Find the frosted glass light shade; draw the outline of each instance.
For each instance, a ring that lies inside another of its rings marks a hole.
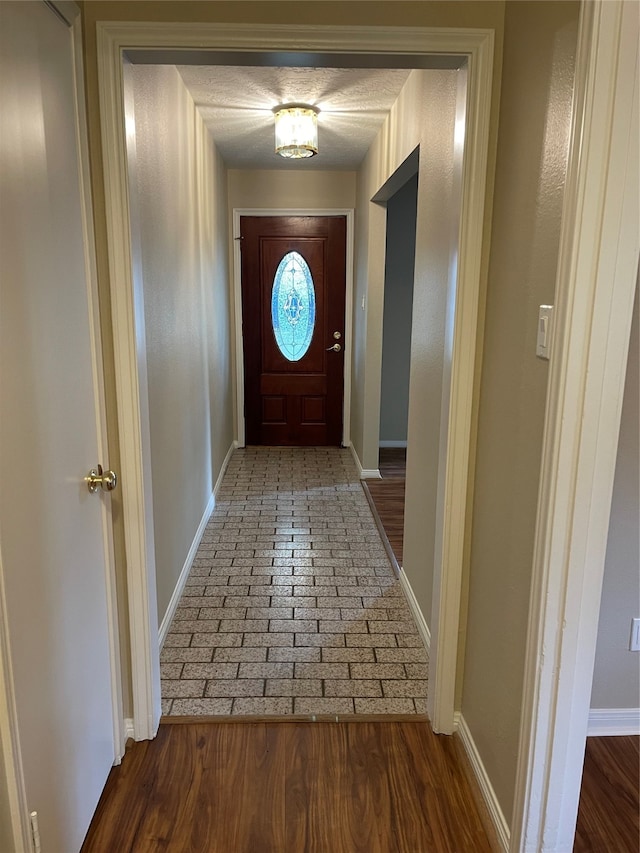
[[[297,105],[289,104],[275,109],[275,152],[283,157],[297,159],[310,157],[318,153],[317,115],[318,109],[306,105]]]

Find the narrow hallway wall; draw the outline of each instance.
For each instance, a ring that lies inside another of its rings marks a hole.
[[[457,237],[456,224],[459,213],[453,193],[460,165],[455,158],[454,132],[460,70],[424,70],[412,72],[367,155],[358,176],[358,202],[356,222],[356,290],[354,298],[354,346],[352,416],[352,440],[364,468],[376,468],[378,455],[384,295],[384,257],[386,217],[385,208],[371,200],[416,149],[420,148],[411,342],[404,552],[404,571],[428,624],[431,615],[440,443],[441,406],[445,365],[445,325],[448,293]]]
[[[548,371],[548,362],[535,358],[538,305],[553,304],[570,125],[579,2],[553,2],[515,2],[506,4],[504,63],[479,410],[465,664],[461,710],[508,824],[511,818],[518,749],[529,602]]]
[[[233,420],[230,353],[230,321],[227,243],[226,175],[221,159],[175,66],[133,66],[136,158],[135,185],[141,251],[139,260],[143,284],[151,439],[151,458],[159,625],[163,619],[233,439]]]

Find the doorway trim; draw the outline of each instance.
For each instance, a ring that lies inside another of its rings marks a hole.
[[[345,334],[344,347],[344,375],[342,443],[344,447],[350,447],[351,377],[352,347],[353,300],[354,209],[241,208],[233,208],[233,232],[231,236],[233,247],[233,287],[236,393],[236,441],[238,447],[245,447],[244,384],[244,364],[242,318],[242,292],[240,230],[240,218],[246,216],[263,217],[292,216],[346,216],[346,228],[345,331],[349,330],[349,335]]]
[[[123,72],[124,53],[129,49],[141,50],[244,51],[271,53],[278,51],[380,55],[455,56],[468,63],[467,156],[465,160],[461,229],[460,288],[470,301],[455,337],[465,350],[455,356],[452,409],[459,413],[449,445],[450,472],[448,494],[459,497],[452,503],[460,508],[449,527],[444,564],[449,568],[440,588],[439,663],[432,671],[431,688],[434,696],[432,721],[435,731],[451,732],[454,727],[454,703],[467,483],[475,361],[475,344],[483,242],[486,175],[492,90],[494,31],[487,29],[408,28],[317,26],[237,25],[198,23],[132,22],[97,22],[97,50],[101,124],[119,434],[122,467],[123,503],[131,643],[134,730],[137,740],[155,736],[160,716],[159,657],[155,608],[151,504],[144,497],[148,484],[142,461],[148,414],[143,411],[138,370],[136,329],[141,320],[138,289],[133,277],[127,170]]]

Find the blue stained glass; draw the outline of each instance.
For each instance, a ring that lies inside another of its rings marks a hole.
[[[315,321],[315,290],[312,276],[308,264],[298,252],[289,252],[280,261],[274,277],[271,302],[271,319],[276,342],[283,356],[292,362],[300,360],[308,350],[313,336]]]

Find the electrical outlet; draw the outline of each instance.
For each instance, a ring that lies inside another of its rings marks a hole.
[[[629,650],[634,651],[640,651],[640,618],[633,618],[631,628],[631,635],[630,639]]]

